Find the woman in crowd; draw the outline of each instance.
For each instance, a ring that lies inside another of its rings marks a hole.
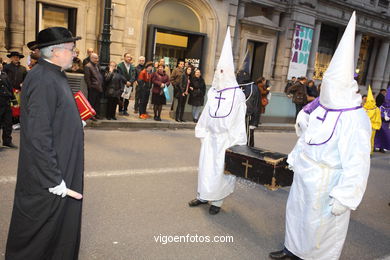
[[[116,115],[116,108],[119,103],[120,98],[123,91],[126,80],[117,70],[117,65],[115,61],[111,61],[105,72],[104,76],[105,84],[105,95],[107,99],[107,107],[106,116],[107,120],[117,120]]]
[[[313,80],[309,80],[307,86],[307,101],[310,102],[312,101],[319,96],[319,94]]]
[[[164,88],[168,85],[170,84],[168,74],[167,76],[164,69],[164,65],[160,64],[159,63],[157,71],[152,74],[151,83],[152,81],[152,101],[154,113],[154,120],[159,121],[161,121],[161,117],[162,105],[166,105],[166,99],[164,93]]]
[[[181,77],[181,79],[178,90],[176,94],[176,98],[178,99],[178,104],[176,110],[176,115],[175,120],[178,122],[184,122],[183,118],[185,105],[186,103],[189,90],[192,79],[191,75],[192,71],[192,67],[187,67]]]
[[[206,87],[205,82],[201,75],[201,71],[198,69],[196,70],[195,71],[194,76],[192,79],[190,87],[189,104],[192,105],[192,112],[193,120],[196,124],[198,120],[200,115],[201,109],[204,103],[204,98],[206,91]]]
[[[265,113],[265,108],[268,104],[268,100],[267,95],[269,94],[271,86],[270,86],[269,82],[267,86],[267,80],[263,77],[261,77],[256,80],[256,84],[258,87],[260,95],[260,108],[259,123],[260,125],[260,116]]]
[[[147,62],[144,69],[140,72],[138,79],[138,87],[140,103],[139,104],[139,118],[144,119],[150,118],[149,117],[146,112],[146,109],[150,93],[151,86],[151,82],[153,66],[153,62]]]

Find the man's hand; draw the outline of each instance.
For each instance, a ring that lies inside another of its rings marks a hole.
[[[254,128],[255,130],[256,126],[250,125],[249,124],[249,129],[253,130]]]
[[[127,87],[130,87],[131,86],[131,82],[127,81],[126,84]]]
[[[342,204],[336,199],[332,198],[330,204],[328,205],[332,206],[332,210],[331,211],[333,215],[338,216],[339,216],[345,213],[348,209],[348,207],[347,207]]]
[[[58,185],[52,188],[47,189],[50,190],[48,191],[56,195],[58,195],[62,197],[65,197],[67,194],[68,190],[64,181],[63,179],[62,182]]]

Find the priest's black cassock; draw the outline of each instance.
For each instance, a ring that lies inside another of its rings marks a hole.
[[[73,260],[78,258],[80,239],[82,202],[67,196],[65,198],[51,193],[47,189],[57,186],[64,180],[67,187],[80,193],[83,191],[84,153],[84,137],[82,124],[77,107],[65,74],[59,67],[44,60],[40,59],[38,64],[28,74],[23,85],[21,104],[20,152],[14,203],[6,250],[6,260],[41,260],[52,259]]]

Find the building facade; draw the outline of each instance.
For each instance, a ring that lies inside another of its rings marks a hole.
[[[263,76],[270,80],[275,93],[283,92],[286,80],[292,76],[305,76],[317,80],[321,80],[353,10],[357,11],[357,27],[355,49],[356,74],[359,83],[363,88],[371,84],[375,93],[388,86],[390,78],[390,5],[388,0],[195,0],[112,0],[111,17],[111,60],[121,61],[123,53],[128,52],[136,58],[141,55],[147,56],[147,60],[156,60],[162,58],[172,67],[176,66],[177,59],[184,58],[201,69],[207,84],[211,84],[213,73],[219,57],[227,27],[230,26],[233,43],[233,49],[236,68],[241,66],[245,58],[247,62],[253,79]],[[64,26],[83,39],[76,43],[81,52],[80,58],[84,58],[86,49],[91,47],[99,51],[103,22],[104,0],[0,0],[0,57],[4,58],[7,52],[16,50],[28,54],[27,42],[34,40],[38,31],[49,26]]]

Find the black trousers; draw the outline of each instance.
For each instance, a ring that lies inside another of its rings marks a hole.
[[[186,103],[187,99],[187,95],[183,96],[181,94],[178,98],[178,104],[176,110],[176,120],[183,120],[184,110]]]
[[[139,85],[138,89],[139,103],[138,109],[139,107],[139,115],[146,114],[146,109],[148,102],[150,94],[150,89],[144,87],[140,87]]]
[[[12,131],[12,112],[9,103],[4,104],[0,103],[0,124],[2,131],[2,139],[3,145],[8,144],[10,144],[12,141],[12,135],[11,137]]]
[[[126,111],[127,113],[129,102],[129,100],[127,99],[125,99],[121,97],[120,100],[121,101],[119,107],[119,111],[121,112]]]
[[[109,118],[115,118],[116,110],[116,108],[119,102],[119,98],[115,97],[107,97],[107,110],[106,117]]]
[[[88,100],[96,112],[97,116],[101,115],[100,114],[100,103],[101,95],[102,93],[93,88],[89,88],[88,91]]]
[[[250,118],[250,116],[246,116],[245,121],[246,119],[246,125],[247,141],[247,145],[251,147],[254,147],[254,130],[256,129],[252,129],[248,128],[251,126],[249,124],[251,116]]]
[[[139,108],[140,100],[139,94],[140,90],[140,86],[138,85],[135,89],[135,98],[134,107],[134,111],[138,112]]]
[[[306,104],[295,104],[296,108],[296,114],[295,119],[296,119],[298,114],[302,109],[305,105]]]

